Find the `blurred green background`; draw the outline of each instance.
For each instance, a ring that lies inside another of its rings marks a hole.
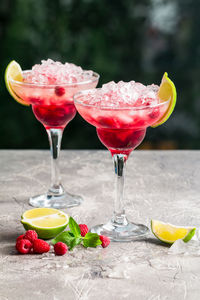
[[[43,0],[0,0],[0,94],[1,100],[0,117],[1,121],[0,132],[0,148],[49,148],[48,140],[43,127],[35,118],[30,108],[17,104],[9,95],[4,84],[4,72],[8,63],[14,59],[26,70],[43,59],[51,58],[63,62],[72,62],[86,69],[93,69],[101,75],[99,86],[111,80],[140,81],[145,84],[160,83],[163,74],[166,70],[177,87],[178,99],[176,109],[167,123],[155,129],[149,129],[145,140],[139,148],[154,149],[195,149],[200,148],[200,120],[199,116],[200,104],[200,38],[199,34],[200,22],[199,14],[200,8],[200,1],[192,0],[91,0],[59,0],[55,1]],[[63,138],[62,148],[80,149],[85,148],[92,149],[103,148],[97,137],[95,128],[88,124],[77,114],[73,121],[66,127]]]

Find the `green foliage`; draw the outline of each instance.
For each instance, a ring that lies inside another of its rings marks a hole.
[[[200,133],[200,121],[198,114],[200,107],[200,87],[199,83],[200,73],[200,65],[199,52],[200,46],[199,31],[200,21],[199,17],[200,3],[194,0],[173,0],[169,1],[139,0],[59,0],[55,1],[39,0],[1,0],[0,9],[0,43],[1,47],[0,56],[1,65],[0,72],[0,82],[1,108],[0,112],[1,124],[0,130],[1,138],[1,148],[48,148],[48,142],[43,126],[37,121],[29,108],[21,106],[12,100],[4,85],[4,72],[8,63],[13,59],[20,63],[23,69],[27,69],[42,59],[51,58],[55,60],[74,62],[86,69],[93,69],[101,75],[100,84],[113,80],[121,80],[128,81],[132,79],[146,83],[159,83],[163,73],[167,71],[177,87],[178,95],[177,106],[173,115],[166,124],[154,130],[150,128],[146,140],[158,147],[162,141],[171,140],[177,148],[198,148],[200,144],[198,137]],[[78,115],[67,127],[63,139],[63,148],[103,148],[96,135],[95,128],[89,125]]]
[[[69,227],[71,231],[75,237],[79,237],[81,235],[81,231],[79,226],[76,222],[72,217],[70,217],[69,222]]]
[[[81,235],[80,227],[72,217],[70,217],[69,221],[69,225],[70,231],[65,231],[61,233],[53,239],[52,238],[51,242],[54,246],[57,242],[62,242],[66,244],[71,252],[71,249],[72,251],[74,247],[81,244],[82,241],[82,244],[85,248],[92,247],[94,248],[102,244],[102,243],[98,234],[89,232],[83,238]]]
[[[54,245],[58,242],[62,242],[66,244],[71,252],[72,249],[73,250],[74,247],[78,245],[82,242],[82,238],[81,237],[77,237],[70,233],[72,232],[69,231],[65,231],[61,233],[58,236],[52,240],[51,239],[51,243]]]
[[[83,246],[87,248],[88,247],[96,247],[97,245],[101,245],[102,243],[100,239],[98,234],[94,233],[88,232],[85,236],[83,240]]]

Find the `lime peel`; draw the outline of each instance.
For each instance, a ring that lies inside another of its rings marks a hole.
[[[172,113],[175,107],[176,103],[177,95],[176,88],[173,82],[169,79],[168,74],[169,73],[165,72],[162,78],[161,84],[158,93],[158,98],[163,102],[170,100],[168,108],[164,115],[154,124],[151,127],[155,128],[156,127],[163,124],[164,123],[168,120]]]
[[[25,229],[28,230],[35,230],[38,234],[39,238],[46,239],[48,239],[53,238],[63,231],[67,226],[69,222],[69,216],[65,213],[59,210],[51,208],[34,208],[36,209],[29,210],[24,213],[21,218],[21,222]]]
[[[194,235],[196,231],[196,228],[194,228],[190,230],[188,234],[187,234],[183,240],[185,243],[189,242]]]
[[[169,244],[173,244],[176,240],[181,239],[185,242],[189,242],[192,238],[194,235],[196,231],[196,228],[194,227],[189,227],[177,226],[167,223],[162,222],[157,220],[151,220],[151,228],[152,232],[156,238],[157,238],[161,241]]]
[[[28,106],[31,104],[27,103],[16,94],[13,90],[9,81],[9,78],[11,78],[20,82],[24,81],[23,80],[22,70],[20,66],[17,62],[13,60],[8,65],[5,71],[5,83],[8,91],[13,98],[19,103],[23,105]]]

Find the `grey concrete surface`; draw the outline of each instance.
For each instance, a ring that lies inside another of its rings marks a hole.
[[[48,187],[50,179],[49,151],[0,151],[0,300],[22,300],[26,299],[57,300],[117,299],[144,300],[189,299],[193,300],[200,299],[200,258],[198,253],[169,254],[169,247],[162,244],[151,234],[145,239],[129,243],[112,243],[108,248],[84,249],[78,246],[73,252],[61,257],[54,256],[53,251],[44,255],[17,255],[15,248],[15,238],[24,232],[20,220],[20,215],[26,210],[31,208],[28,204],[28,197],[44,192]],[[149,225],[152,218],[161,220],[179,225],[200,225],[200,151],[135,151],[130,157],[127,164],[125,195],[126,210],[130,220]],[[79,223],[86,223],[90,226],[107,220],[112,216],[113,202],[113,171],[111,158],[108,151],[61,151],[61,164],[62,183],[68,191],[82,195],[85,200],[82,205],[65,211],[72,215]]]

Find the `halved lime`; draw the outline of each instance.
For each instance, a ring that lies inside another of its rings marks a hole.
[[[35,208],[24,212],[21,218],[21,222],[26,230],[35,230],[40,238],[45,239],[49,239],[55,237],[67,227],[69,220],[69,216],[65,213],[59,210],[51,208]]]
[[[22,70],[20,66],[17,62],[13,60],[8,65],[5,72],[5,83],[8,91],[13,98],[18,102],[23,105],[24,105],[28,106],[29,104],[27,103],[16,94],[13,90],[10,83],[9,78],[13,79],[17,81],[23,81],[23,79]]]
[[[151,220],[151,228],[152,232],[157,238],[163,242],[170,244],[173,244],[176,240],[181,239],[185,242],[186,242],[190,241],[193,236],[194,236],[196,229],[195,227],[189,227],[177,226],[167,223],[162,222],[157,220]]]
[[[154,128],[166,122],[172,113],[175,107],[177,95],[175,86],[173,82],[168,78],[168,74],[169,73],[165,72],[162,79],[160,87],[158,92],[158,96],[159,98],[162,102],[170,100],[168,108],[164,115],[155,123],[150,127],[152,127]]]

